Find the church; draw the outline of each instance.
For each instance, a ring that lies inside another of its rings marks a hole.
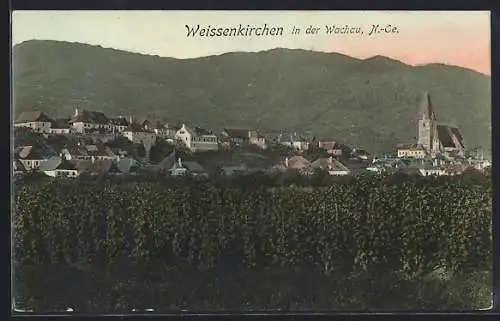
[[[457,128],[444,125],[437,122],[429,93],[424,93],[420,108],[420,112],[418,122],[418,145],[422,147],[426,152],[428,154],[434,157],[438,155],[455,155],[464,157],[465,149],[462,136]]]

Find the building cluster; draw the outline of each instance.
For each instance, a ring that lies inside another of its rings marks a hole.
[[[491,165],[491,162],[483,159],[473,159],[466,156],[466,151],[462,136],[458,128],[438,123],[429,93],[424,93],[420,106],[417,129],[418,136],[415,142],[404,144],[397,144],[395,156],[390,156],[372,160],[372,164],[367,169],[371,171],[378,172],[394,171],[394,170],[423,175],[454,175],[463,173],[467,169],[483,170]]]
[[[408,144],[398,144],[397,149],[397,156],[402,158],[406,157],[422,159],[426,157],[434,158],[443,156],[448,159],[465,157],[465,148],[462,136],[458,128],[438,123],[433,108],[429,93],[425,93],[421,103],[418,124],[418,137],[416,142]]]
[[[324,140],[296,133],[288,134],[283,132],[272,134],[262,134],[253,129],[224,128],[220,134],[199,127],[182,124],[172,126],[163,120],[139,119],[128,116],[108,117],[101,112],[74,109],[74,114],[70,118],[53,119],[40,111],[23,112],[15,122],[14,126],[18,128],[27,128],[46,137],[60,135],[73,137],[74,145],[61,147],[54,153],[47,153],[34,146],[19,146],[14,150],[13,165],[15,174],[36,170],[51,176],[79,177],[82,173],[120,175],[128,174],[135,175],[143,171],[166,172],[174,176],[187,174],[207,176],[207,173],[199,163],[191,161],[184,161],[176,157],[175,150],[157,164],[150,164],[150,151],[160,137],[176,147],[180,146],[192,153],[227,150],[239,146],[253,146],[262,150],[281,146],[294,153],[283,158],[271,168],[254,168],[245,164],[227,164],[221,168],[222,174],[249,173],[256,171],[284,171],[293,169],[306,176],[322,169],[332,175],[348,175],[361,171],[383,172],[400,171],[422,175],[451,175],[458,174],[469,168],[481,170],[491,165],[488,161],[465,158],[465,146],[458,128],[444,125],[437,122],[429,94],[425,94],[421,104],[418,123],[418,137],[415,142],[407,144],[398,144],[394,155],[374,159],[366,150],[348,148],[333,140]],[[116,140],[119,136],[131,143],[127,147],[113,148],[107,143]],[[322,155],[317,155],[312,159],[305,154],[312,151],[321,151]],[[142,157],[137,151],[138,146],[142,146],[144,152]]]

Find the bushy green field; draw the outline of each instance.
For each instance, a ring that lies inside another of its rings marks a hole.
[[[120,266],[142,266],[133,270],[146,279],[161,275],[157,281],[135,283],[133,292],[146,291],[158,309],[181,309],[183,304],[192,309],[307,309],[407,309],[448,307],[468,308],[488,305],[487,299],[472,299],[466,293],[457,300],[457,290],[452,294],[447,282],[475,278],[483,281],[479,287],[488,297],[492,255],[491,222],[491,183],[487,177],[472,180],[461,177],[400,179],[367,177],[326,186],[273,185],[254,181],[252,187],[241,180],[233,183],[188,180],[75,180],[48,180],[18,183],[15,190],[14,242],[16,266],[19,284],[24,284],[23,300],[42,309],[54,309],[54,298],[43,304],[28,289],[27,280],[40,284],[41,280],[28,276],[45,269],[58,269],[79,266],[79,272],[93,270],[103,278],[109,272],[109,280],[120,275]],[[133,306],[139,298],[132,296],[118,305],[119,296],[99,301],[107,306],[79,302],[79,309],[115,310]],[[182,290],[197,278],[212,295],[187,293]],[[158,287],[171,285],[174,279],[180,284],[176,286],[177,300],[161,292]],[[240,275],[240,280],[255,280],[250,285],[254,290],[234,282],[234,275]],[[239,304],[232,301],[243,292],[248,297]],[[129,276],[116,281],[119,285],[134,278]],[[394,304],[389,298],[382,300],[383,295],[393,294]],[[116,291],[103,285],[109,296]],[[420,298],[402,295],[419,292]],[[436,271],[444,271],[446,276],[438,276]],[[425,288],[424,295],[414,287]]]

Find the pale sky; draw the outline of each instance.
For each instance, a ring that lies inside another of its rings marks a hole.
[[[359,58],[366,58],[376,55],[383,55],[411,64],[442,63],[466,67],[491,75],[490,38],[490,13],[486,11],[292,11],[14,11],[12,19],[12,37],[14,45],[30,39],[55,40],[77,42],[166,57],[189,58],[239,51],[261,51],[278,47],[340,53]],[[265,23],[270,27],[283,27],[284,31],[281,37],[266,36],[232,37],[186,37],[186,25],[237,28],[239,24],[259,27]],[[364,35],[325,34],[326,25],[361,27]],[[368,35],[372,25],[389,26],[396,27],[400,33]],[[304,30],[310,25],[320,27],[319,35],[307,35]],[[301,33],[297,35],[291,34],[292,26],[300,27]]]

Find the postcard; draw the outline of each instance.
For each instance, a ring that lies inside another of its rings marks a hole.
[[[489,309],[492,303],[492,198],[490,13],[481,11],[14,11],[12,17],[12,146],[10,152],[13,190],[12,235],[12,308],[16,313],[119,314],[148,313],[278,313],[368,311],[441,311]]]

